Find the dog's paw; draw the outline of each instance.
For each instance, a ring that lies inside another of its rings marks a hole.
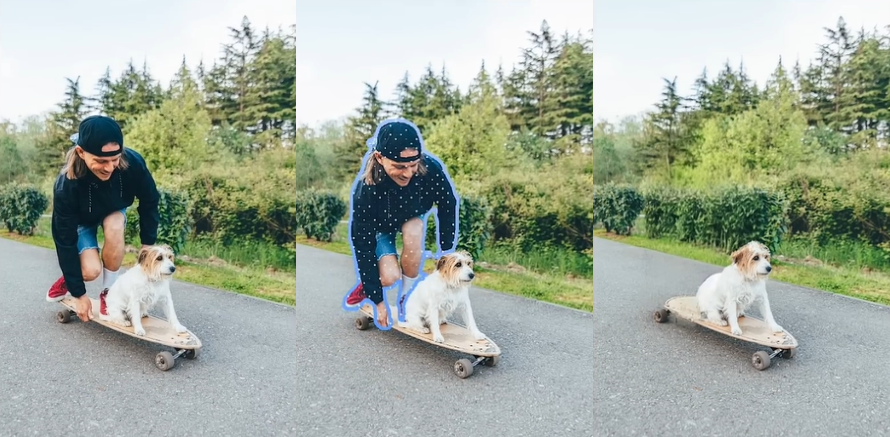
[[[440,334],[438,335],[434,335],[433,339],[434,339],[435,342],[442,343],[444,342],[444,337]]]
[[[740,335],[742,334],[742,330],[739,328],[732,328],[731,331],[733,335]]]
[[[175,328],[176,332],[179,333],[183,333],[187,332],[187,328],[181,325],[177,325]]]
[[[134,331],[135,335],[140,336],[144,336],[146,333],[145,329],[141,327],[138,327],[134,329]]]
[[[784,330],[780,325],[776,324],[770,326],[771,330],[775,333],[779,333],[784,332]]]
[[[440,325],[445,325],[449,322],[445,319],[443,319],[440,321]]]
[[[474,338],[477,340],[483,340],[487,338],[484,333],[480,332],[476,331],[478,332],[473,333]]]

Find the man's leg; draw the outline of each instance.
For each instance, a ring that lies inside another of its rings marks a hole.
[[[102,270],[102,266],[99,255],[97,237],[97,227],[86,227],[78,226],[78,240],[77,244],[79,252],[80,262],[84,282],[89,282],[98,278]],[[67,286],[63,275],[49,289],[46,299],[50,302],[58,302],[65,298],[68,294]]]
[[[419,276],[421,269],[421,262],[423,250],[423,244],[425,237],[424,232],[423,221],[419,218],[412,218],[402,225],[402,233],[403,249],[401,259],[402,280],[398,303],[399,307],[399,317],[403,322],[404,316],[404,302],[407,295],[411,290]]]
[[[107,216],[103,221],[104,243],[102,250],[102,261],[104,266],[103,285],[103,289],[109,289],[116,279],[121,266],[125,251],[125,241],[124,236],[126,221],[126,217],[122,212],[118,211]]]
[[[126,220],[125,212],[117,211],[107,216],[103,221],[104,244],[102,249],[103,275],[103,289],[100,294],[100,314],[107,315],[105,298],[110,288],[114,283],[118,277],[123,258],[125,251],[125,241],[124,236]]]
[[[378,233],[376,236],[377,243],[375,253],[378,260],[378,267],[379,277],[384,290],[384,298],[386,297],[385,292],[386,287],[393,285],[399,278],[401,274],[397,259],[397,252],[395,244],[395,236],[392,234]],[[365,297],[361,281],[356,287],[347,297],[346,306],[358,306]]]

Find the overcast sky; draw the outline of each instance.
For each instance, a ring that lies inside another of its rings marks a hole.
[[[0,0],[0,119],[19,121],[21,116],[34,115],[51,110],[64,99],[66,78],[80,78],[82,94],[93,95],[98,80],[109,66],[115,79],[132,59],[139,70],[146,61],[150,72],[166,86],[185,56],[189,67],[194,69],[202,58],[207,66],[220,56],[222,44],[230,42],[228,27],[238,27],[246,14],[255,28],[284,28],[295,23],[297,7],[294,0],[205,0],[136,2],[107,0]]]
[[[834,28],[839,16],[843,16],[849,27],[857,30],[864,25],[868,29],[890,25],[890,1],[886,0],[648,0],[595,0],[594,29],[594,117],[614,120],[619,117],[650,109],[658,100],[663,87],[662,78],[673,79],[676,75],[679,91],[689,95],[694,81],[707,66],[710,78],[728,61],[736,68],[742,61],[750,77],[762,85],[775,68],[781,55],[784,64],[790,68],[798,58],[804,68],[817,51],[817,45],[826,42],[824,27]]]
[[[49,111],[63,98],[66,77],[81,77],[82,91],[92,95],[96,82],[109,65],[116,77],[132,57],[138,67],[146,60],[152,73],[166,84],[185,55],[191,68],[203,57],[206,64],[218,57],[221,44],[228,41],[227,26],[237,26],[244,14],[258,27],[297,24],[297,122],[311,124],[350,115],[361,102],[365,82],[378,82],[382,98],[392,99],[395,85],[407,71],[414,82],[430,62],[438,73],[444,64],[451,79],[465,91],[483,61],[493,71],[500,62],[509,71],[528,41],[527,31],[538,30],[543,19],[558,33],[594,30],[594,116],[611,120],[648,109],[659,99],[664,78],[677,77],[681,92],[687,93],[704,67],[715,73],[727,59],[735,66],[743,61],[750,76],[762,84],[772,71],[781,55],[790,67],[798,58],[805,65],[825,39],[823,27],[833,27],[841,14],[852,28],[890,25],[890,0],[678,0],[674,1],[642,0],[467,0],[440,1],[380,0],[373,2],[358,0],[222,0],[158,1],[151,5],[105,0],[35,0],[27,1],[0,0],[0,120]]]
[[[299,0],[297,24],[297,122],[311,125],[349,115],[361,104],[365,83],[377,82],[381,97],[387,100],[393,98],[396,85],[407,71],[413,84],[430,63],[438,73],[444,65],[450,78],[464,91],[478,72],[484,59],[489,72],[494,72],[500,62],[508,72],[519,59],[521,49],[528,46],[528,31],[538,31],[545,18],[554,32],[588,32],[593,26],[593,0],[446,0],[432,1],[396,0],[315,1]]]

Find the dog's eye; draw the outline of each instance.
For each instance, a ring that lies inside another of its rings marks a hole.
[[[158,261],[162,261],[163,257],[162,256],[158,256],[156,260]]]
[[[462,264],[459,262],[457,264],[456,262],[456,267],[459,268],[460,268]]]
[[[754,261],[758,261],[760,257],[758,256],[754,256],[753,259]]]

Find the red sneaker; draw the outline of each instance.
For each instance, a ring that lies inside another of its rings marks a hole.
[[[361,282],[350,294],[347,298],[346,304],[350,306],[354,306],[360,304],[366,297],[363,292],[363,288]]]
[[[107,288],[100,293],[100,313],[107,316],[106,305],[106,296],[108,292]]]
[[[56,281],[50,288],[47,293],[46,300],[50,302],[58,302],[62,300],[67,297],[70,297],[65,281],[64,276]]]

